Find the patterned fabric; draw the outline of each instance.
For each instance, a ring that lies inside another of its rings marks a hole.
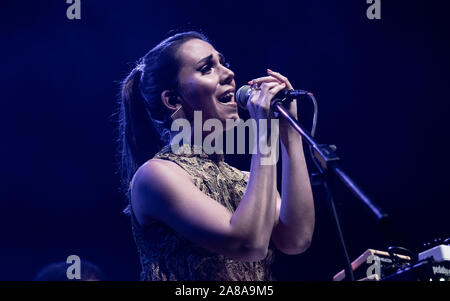
[[[274,259],[274,249],[270,245],[268,255],[264,260],[257,262],[247,262],[234,260],[195,245],[163,223],[156,221],[143,228],[137,221],[131,209],[132,230],[139,254],[142,268],[141,280],[159,281],[164,280],[205,281],[211,280],[218,281],[265,281],[274,280],[271,272]],[[154,158],[168,160],[177,164],[193,177],[195,186],[204,193],[224,206],[233,213],[236,209],[245,191],[248,179],[246,174],[224,162],[222,156],[208,155],[195,146],[183,145],[181,154],[174,154],[169,146],[164,147]]]

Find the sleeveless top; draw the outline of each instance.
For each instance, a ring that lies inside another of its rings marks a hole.
[[[274,280],[272,270],[274,259],[274,247],[270,245],[267,257],[263,261],[252,262],[238,261],[213,252],[194,244],[165,224],[156,220],[144,227],[139,224],[131,208],[131,222],[133,234],[140,258],[142,270],[140,280],[159,281],[166,280],[189,281],[269,281]],[[171,147],[167,145],[153,157],[174,162],[192,176],[195,186],[204,193],[224,206],[233,213],[238,205],[245,191],[248,179],[246,174],[224,162],[222,155],[206,155],[199,146],[182,145],[181,154],[173,154]]]

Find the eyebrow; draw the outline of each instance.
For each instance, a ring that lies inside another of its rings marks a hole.
[[[196,63],[199,64],[212,60],[213,56],[213,54],[211,54],[208,56],[203,58]],[[220,59],[221,62],[226,60],[225,59],[225,58],[223,54],[219,53],[218,54],[218,55]]]

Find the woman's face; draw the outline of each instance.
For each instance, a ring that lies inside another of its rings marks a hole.
[[[181,63],[179,73],[179,93],[183,100],[183,109],[188,117],[193,117],[194,111],[202,111],[202,121],[204,122],[208,119],[215,118],[219,120],[225,125],[225,119],[231,119],[235,120],[239,119],[234,93],[235,89],[234,73],[224,65],[226,65],[224,57],[213,48],[211,44],[199,39],[191,39],[180,46],[178,53]]]

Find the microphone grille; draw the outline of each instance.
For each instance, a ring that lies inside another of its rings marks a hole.
[[[236,101],[241,108],[245,110],[247,109],[247,103],[249,95],[251,88],[249,85],[245,85],[243,86],[237,90],[236,95]]]

